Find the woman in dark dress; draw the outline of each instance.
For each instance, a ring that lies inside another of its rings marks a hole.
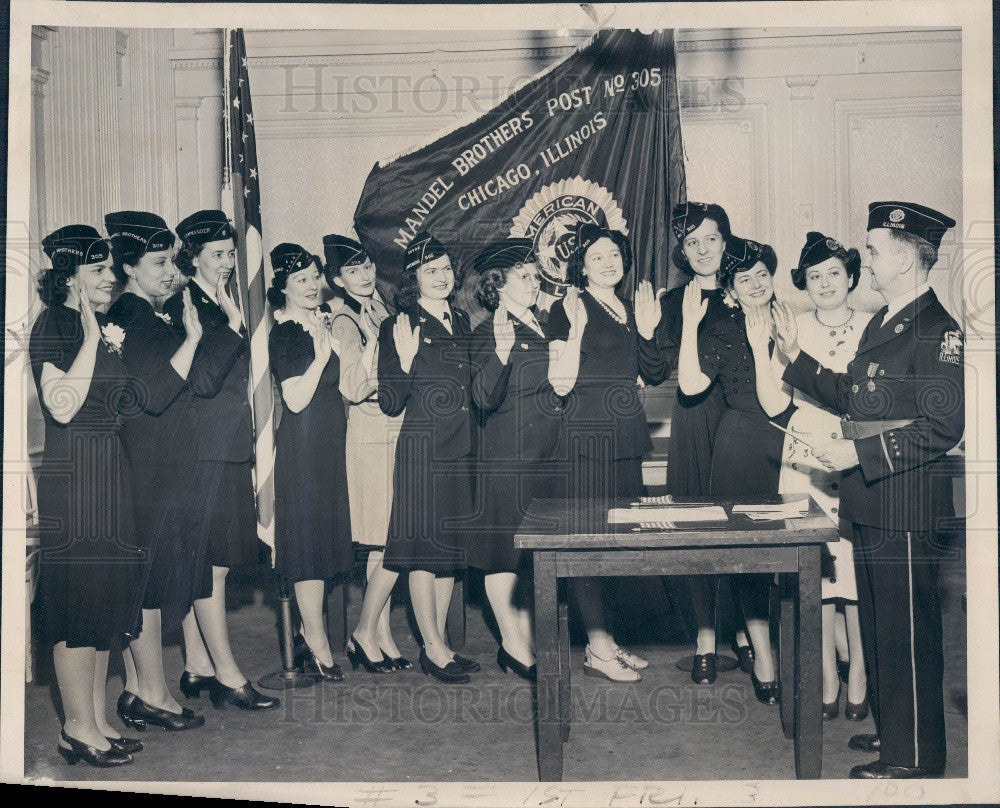
[[[161,217],[146,212],[124,211],[105,215],[105,223],[111,239],[114,275],[125,289],[108,311],[108,319],[125,333],[122,358],[141,396],[141,408],[125,422],[123,439],[130,463],[137,539],[150,550],[150,570],[142,602],[142,632],[132,640],[125,654],[126,685],[118,703],[118,714],[127,725],[142,728],[149,722],[174,731],[202,726],[205,718],[179,706],[167,688],[163,670],[162,634],[179,628],[201,586],[196,579],[198,543],[188,512],[194,493],[183,489],[179,461],[186,456],[188,427],[185,418],[191,393],[187,382],[202,332],[195,309],[185,295],[182,337],[153,307],[169,295],[177,271],[172,261],[174,236]]]
[[[307,650],[304,669],[320,680],[342,681],[341,668],[334,663],[323,620],[326,580],[351,571],[353,561],[345,450],[347,419],[339,388],[340,362],[332,339],[329,307],[322,305],[320,260],[297,244],[283,243],[275,247],[270,254],[274,275],[267,299],[275,309],[275,323],[269,335],[269,363],[281,390],[284,408],[277,434],[275,462],[275,538],[277,571],[293,584]]]
[[[528,679],[534,678],[535,670],[530,613],[526,603],[517,603],[519,578],[530,577],[530,556],[515,549],[513,537],[534,497],[566,497],[565,479],[558,474],[555,457],[562,415],[561,403],[548,381],[548,341],[536,317],[535,305],[540,289],[540,278],[530,239],[508,239],[489,246],[477,256],[474,267],[478,274],[477,300],[491,315],[472,333],[473,399],[486,420],[480,435],[477,477],[478,502],[482,503],[482,528],[469,546],[469,564],[485,572],[485,589],[503,640],[497,654],[498,665]]]
[[[46,639],[53,644],[54,667],[65,718],[57,750],[71,765],[81,759],[98,768],[128,764],[142,745],[122,737],[106,722],[105,697],[109,649],[114,642],[136,635],[140,629],[142,589],[147,571],[147,553],[136,545],[128,460],[120,437],[122,415],[134,406],[134,392],[121,354],[124,334],[95,309],[110,303],[115,282],[108,245],[93,227],[71,224],[52,233],[41,242],[52,266],[40,277],[39,294],[46,307],[33,325],[29,345],[30,363],[45,421],[45,449],[38,475],[38,505],[41,518],[39,596]]]
[[[718,284],[717,276],[727,240],[732,236],[728,215],[720,205],[686,201],[672,210],[671,226],[677,243],[672,254],[673,263],[690,278],[687,284],[674,288],[661,299],[662,316],[657,331],[657,340],[668,366],[676,367],[682,328],[682,301],[687,285],[694,284],[700,288],[702,299],[708,301],[708,309],[698,331],[702,333],[708,323],[727,313]],[[701,498],[709,495],[709,481],[715,435],[725,407],[720,385],[714,382],[698,396],[686,396],[678,387],[672,410],[668,454],[667,493],[679,497]],[[696,646],[691,675],[693,681],[699,684],[712,684],[716,678],[716,599],[720,581],[717,576],[691,576],[692,603],[698,627]],[[751,652],[744,632],[740,629],[735,635],[741,661]]]
[[[631,248],[625,235],[585,222],[576,230],[575,250],[568,263],[568,279],[576,287],[552,307],[546,329],[551,340],[548,377],[556,394],[567,397],[565,427],[569,475],[569,494],[574,498],[610,501],[616,498],[638,498],[643,494],[642,457],[652,449],[646,416],[638,395],[638,378],[651,385],[662,383],[669,372],[653,335],[662,313],[649,281],[642,281],[636,289],[634,306],[619,296],[616,290],[631,266]],[[574,591],[588,636],[584,674],[622,682],[638,681],[648,661],[619,647],[606,627],[600,578],[574,578]]]
[[[776,258],[772,247],[734,237],[729,239],[719,274],[720,285],[736,305],[724,316],[709,323],[701,334],[697,329],[709,306],[695,286],[686,288],[683,304],[683,327],[678,368],[678,382],[685,395],[699,395],[718,377],[727,406],[716,434],[709,488],[714,499],[777,496],[784,434],[769,423],[770,419],[784,428],[795,409],[789,396],[773,383],[771,362],[781,362],[781,352],[773,357],[773,342],[758,327],[761,317],[769,318]],[[747,574],[734,577],[754,651],[754,662],[751,676],[756,696],[762,703],[776,704],[780,694],[770,642],[769,611],[770,574]],[[773,392],[771,399],[758,398],[757,376],[768,378],[768,384],[759,386]]]
[[[179,270],[191,278],[187,289],[204,331],[194,362],[211,364],[209,374],[217,384],[193,397],[189,411],[192,446],[189,462],[183,473],[190,476],[199,503],[195,529],[203,548],[203,571],[211,585],[195,602],[193,612],[184,621],[185,668],[180,689],[190,698],[207,688],[213,705],[220,709],[230,703],[247,710],[264,710],[278,707],[280,700],[260,694],[246,679],[234,658],[229,640],[225,603],[225,580],[231,566],[258,563],[259,554],[251,475],[253,436],[248,390],[249,370],[249,347],[241,315],[226,287],[235,265],[235,234],[223,211],[203,210],[186,217],[176,228],[182,243],[175,258]],[[184,296],[176,292],[163,306],[175,329],[182,329]]]
[[[469,673],[479,670],[479,664],[454,653],[445,640],[445,622],[457,572],[467,564],[462,527],[468,528],[473,515],[475,426],[472,410],[472,372],[469,359],[470,325],[468,315],[450,303],[462,277],[457,277],[445,247],[429,233],[419,232],[408,246],[396,301],[399,314],[384,321],[380,327],[378,364],[379,404],[384,413],[393,417],[405,411],[396,451],[392,510],[384,559],[385,568],[407,573],[412,605],[421,638],[420,666],[424,673],[446,683],[469,682]]]

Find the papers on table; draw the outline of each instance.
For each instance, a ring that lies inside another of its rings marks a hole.
[[[802,499],[792,502],[769,504],[734,505],[732,509],[733,514],[743,514],[754,521],[780,520],[785,519],[800,518],[807,515],[809,508],[808,499]]]
[[[671,529],[685,523],[720,522],[724,523],[728,521],[725,511],[721,506],[709,505],[675,505],[661,506],[638,506],[626,508],[614,508],[609,510],[608,524],[624,524],[637,525],[643,529]]]

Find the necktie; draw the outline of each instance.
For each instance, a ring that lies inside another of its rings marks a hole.
[[[445,326],[449,333],[453,333],[451,322],[451,317],[448,309],[445,309],[442,316],[442,320]]]

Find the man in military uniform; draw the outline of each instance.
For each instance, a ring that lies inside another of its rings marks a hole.
[[[869,205],[866,268],[873,287],[888,302],[868,324],[846,373],[834,373],[798,348],[794,318],[786,303],[774,308],[779,344],[791,361],[782,379],[843,415],[842,432],[815,453],[830,469],[843,471],[839,512],[854,546],[860,616],[870,698],[877,735],[854,735],[849,746],[860,751],[879,752],[879,760],[852,768],[850,777],[866,779],[933,777],[942,775],[945,763],[942,630],[937,584],[939,546],[935,539],[937,519],[953,514],[950,480],[938,462],[963,438],[964,420],[963,334],[926,282],[944,232],[956,221],[925,206],[901,202],[879,202]]]

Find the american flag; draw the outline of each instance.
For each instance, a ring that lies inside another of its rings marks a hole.
[[[228,106],[226,121],[226,166],[227,186],[231,193],[233,219],[238,238],[238,260],[236,270],[239,300],[250,338],[250,397],[255,435],[255,453],[254,476],[259,538],[271,548],[274,560],[274,397],[269,375],[268,342],[270,319],[266,303],[266,292],[272,273],[263,260],[259,181],[249,77],[243,29],[226,29],[225,44],[224,91]],[[224,205],[230,201],[224,191]]]

